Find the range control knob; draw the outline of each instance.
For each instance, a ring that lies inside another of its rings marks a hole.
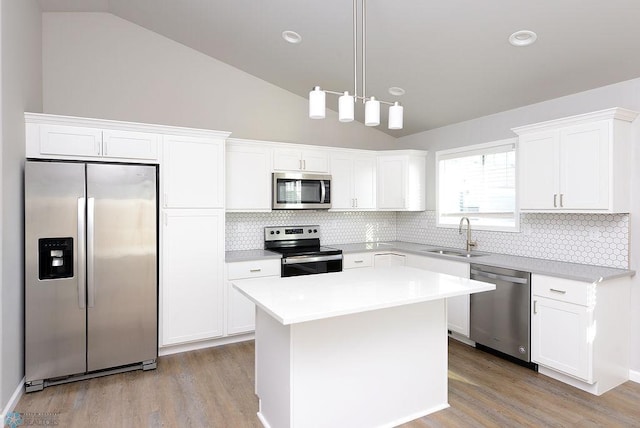
[[[310,229],[309,228],[308,233],[312,233],[312,230]]]
[[[274,231],[270,231],[270,233],[272,236],[275,232]]]
[[[317,229],[314,229],[314,233],[317,233],[318,232]]]
[[[280,234],[280,233],[279,229],[277,232],[276,230],[276,234]]]

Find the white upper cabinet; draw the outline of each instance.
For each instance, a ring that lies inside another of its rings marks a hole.
[[[513,129],[519,135],[518,152],[519,208],[524,211],[599,212],[628,212],[630,208],[631,134],[631,123],[639,113],[617,108]]]
[[[377,163],[377,206],[380,210],[403,211],[423,211],[426,207],[426,156],[427,152],[414,150],[400,150],[379,153]]]
[[[346,210],[350,211],[363,210],[372,210],[376,208],[376,156],[370,152],[362,151],[336,151],[331,153],[331,174],[332,178],[331,199],[332,210]]]
[[[245,140],[229,139],[226,144],[226,211],[271,211],[271,185],[272,181],[271,166],[272,149],[269,145],[262,142]]]
[[[107,161],[157,162],[160,136],[155,130],[143,124],[130,124],[122,125],[117,122],[49,115],[25,113],[26,147],[26,157],[31,158],[40,158]],[[116,127],[120,125],[129,128],[142,129],[143,132],[125,129],[111,129],[106,127]]]
[[[163,207],[170,208],[224,208],[224,154],[225,138],[190,137],[169,135],[163,137],[162,181],[163,185]]]
[[[278,147],[274,149],[273,165],[273,169],[279,171],[293,171],[313,173],[327,173],[329,170],[328,151],[320,149],[287,147]]]

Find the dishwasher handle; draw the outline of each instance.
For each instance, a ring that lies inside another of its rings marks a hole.
[[[472,276],[477,276],[485,278],[501,280],[503,281],[520,284],[526,284],[529,282],[527,278],[525,278],[503,275],[490,273],[474,269],[470,270]],[[475,279],[474,277],[470,279]]]

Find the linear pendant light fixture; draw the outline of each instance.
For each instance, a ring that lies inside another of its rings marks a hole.
[[[403,107],[397,102],[390,102],[379,100],[372,96],[366,96],[366,13],[365,0],[353,0],[353,40],[354,48],[354,90],[352,95],[347,91],[341,92],[323,89],[316,85],[309,93],[309,118],[314,119],[324,119],[326,115],[326,93],[339,96],[338,103],[339,122],[350,122],[354,120],[354,105],[360,99],[365,104],[365,126],[378,126],[380,122],[380,103],[390,105],[388,119],[388,129],[395,130],[403,128]],[[357,53],[357,9],[358,1],[362,1],[362,94],[358,96]]]

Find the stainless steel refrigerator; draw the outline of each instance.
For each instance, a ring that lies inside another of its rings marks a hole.
[[[157,259],[157,166],[151,165],[112,164],[28,160],[25,165],[25,387],[27,392],[36,391],[50,385],[123,371],[155,368],[157,355],[158,264]]]

